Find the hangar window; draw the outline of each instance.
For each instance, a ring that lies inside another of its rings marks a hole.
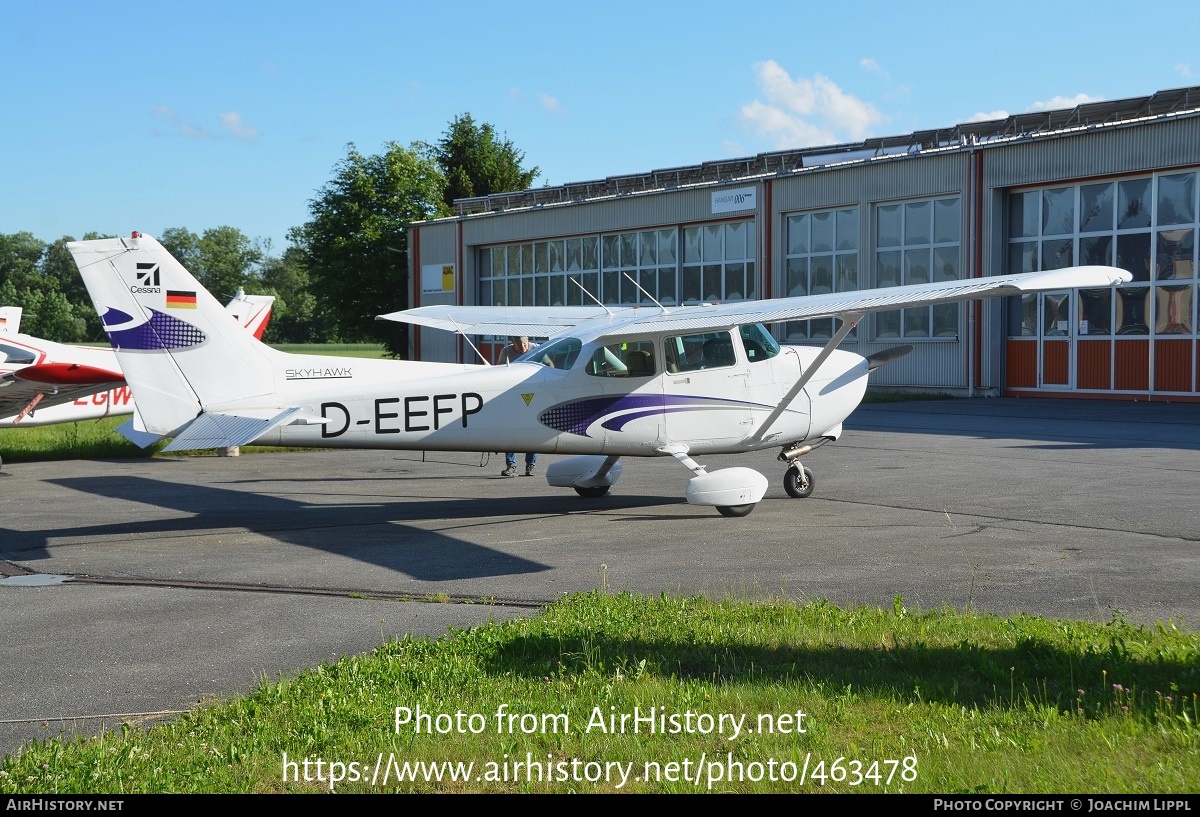
[[[1050,323],[1045,316],[1055,311],[1046,301],[1052,294],[1023,295],[1020,310],[1010,310],[1010,335],[1017,337],[1048,337],[1051,333],[1136,339],[1147,335],[1196,336],[1197,254],[1200,232],[1197,170],[1017,192],[1010,194],[1008,209],[1009,224],[1008,273],[1055,269],[1075,265],[1113,265],[1131,272],[1133,281],[1117,290],[1080,290],[1057,309],[1061,319]],[[1094,364],[1106,372],[1104,360]]]
[[[604,235],[601,242],[602,290],[601,300],[607,305],[627,305],[650,304],[655,300],[667,306],[677,304],[678,250],[678,228],[648,230]]]
[[[958,280],[961,276],[961,242],[962,220],[960,200],[957,196],[939,199],[912,201],[881,205],[875,210],[876,260],[876,283],[880,287]],[[937,338],[958,339],[961,305],[952,303],[880,312],[875,317],[875,337],[880,338]]]
[[[682,303],[691,303],[752,300],[758,297],[756,266],[757,239],[754,220],[699,225],[684,228],[682,271]]]
[[[788,215],[786,225],[787,248],[784,286],[788,296],[818,295],[859,289],[859,211],[855,208]],[[835,331],[835,319],[826,318],[807,321],[788,322],[785,329],[787,340],[829,339]],[[855,329],[849,337],[855,337]]]
[[[583,292],[580,285],[599,297],[599,235],[500,245],[484,248],[478,254],[479,300],[480,305],[537,306],[585,305],[593,303]]]

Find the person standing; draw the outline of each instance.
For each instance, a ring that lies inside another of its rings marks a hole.
[[[528,336],[510,336],[510,343],[501,350],[498,361],[500,365],[510,363],[539,344],[529,342]],[[501,475],[507,477],[517,476],[516,452],[505,452],[505,467]],[[537,459],[537,452],[530,452],[525,454],[525,476],[534,476]]]

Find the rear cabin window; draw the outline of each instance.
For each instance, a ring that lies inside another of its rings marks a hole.
[[[634,341],[606,345],[597,349],[589,360],[586,370],[589,375],[601,377],[619,377],[642,378],[656,374],[653,341]]]

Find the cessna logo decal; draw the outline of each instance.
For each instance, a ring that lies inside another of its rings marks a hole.
[[[140,284],[151,286],[160,286],[160,281],[159,264],[150,262],[137,262],[137,277]]]
[[[160,273],[159,264],[152,262],[138,262],[136,274],[139,286],[130,287],[131,293],[139,294],[160,293]]]

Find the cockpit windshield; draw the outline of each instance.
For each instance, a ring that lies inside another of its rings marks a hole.
[[[582,347],[582,342],[578,338],[566,337],[536,346],[517,358],[515,362],[529,362],[564,370],[572,367]]]
[[[747,358],[751,364],[772,358],[780,353],[780,347],[774,338],[762,324],[748,324],[740,327],[740,333]]]

